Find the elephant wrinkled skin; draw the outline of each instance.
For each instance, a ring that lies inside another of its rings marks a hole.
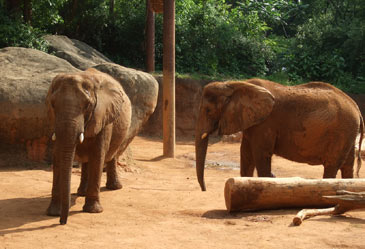
[[[202,190],[206,190],[204,179],[204,167],[209,135],[217,130],[222,136],[242,131],[243,135],[240,152],[240,176],[253,176],[255,167],[259,177],[271,177],[271,157],[275,154],[293,161],[324,166],[323,178],[335,178],[338,170],[340,169],[342,178],[352,178],[355,155],[355,140],[360,131],[360,136],[357,175],[361,166],[360,152],[364,126],[362,117],[358,107],[352,99],[340,90],[327,83],[313,82],[296,86],[284,86],[270,81],[258,79],[252,79],[245,81],[214,82],[204,86],[196,128],[196,136],[195,141],[197,177]]]
[[[110,76],[95,69],[89,69],[83,72],[57,75],[53,80],[46,98],[46,103],[49,117],[54,128],[54,133],[52,137],[54,141],[53,164],[53,176],[52,199],[47,211],[48,215],[56,216],[60,215],[60,224],[66,224],[70,205],[70,181],[72,164],[75,158],[82,163],[81,180],[77,195],[86,196],[83,208],[84,212],[91,212],[95,213],[103,211],[99,198],[101,175],[105,163],[107,167],[107,181],[106,185],[108,189],[118,189],[122,188],[116,169],[118,157],[122,152],[120,146],[126,137],[131,121],[131,103],[120,84]]]

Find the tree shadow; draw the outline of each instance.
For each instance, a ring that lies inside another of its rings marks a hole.
[[[0,236],[8,234],[18,233],[26,231],[30,231],[41,230],[54,227],[59,225],[59,217],[46,216],[46,210],[51,200],[51,196],[39,196],[41,197],[25,198],[20,198],[6,199],[0,200]],[[28,228],[20,228],[21,226],[32,223],[53,219],[56,219],[56,223],[51,225]],[[75,205],[78,196],[75,194],[71,194],[71,206]],[[78,211],[69,212],[69,216],[79,213]]]

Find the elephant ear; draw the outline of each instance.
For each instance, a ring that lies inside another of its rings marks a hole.
[[[260,86],[245,82],[227,82],[227,87],[234,89],[232,95],[228,99],[221,116],[220,126],[224,134],[230,134],[247,129],[265,120],[271,113],[275,103],[275,99],[271,92]]]
[[[91,78],[94,83],[94,92],[96,99],[96,105],[94,109],[93,113],[90,119],[86,124],[85,137],[92,137],[96,135],[107,125],[111,123],[116,119],[117,119],[122,111],[123,105],[125,101],[126,95],[123,89],[119,83],[115,79],[108,75],[104,73],[98,71],[94,69],[89,69],[84,72],[91,74]]]
[[[48,91],[45,102],[46,103],[47,113],[48,118],[50,122],[51,127],[54,127],[55,117],[54,108],[53,110],[52,103],[52,96],[57,87],[57,83],[59,80],[64,75],[60,74],[53,79],[49,88]]]

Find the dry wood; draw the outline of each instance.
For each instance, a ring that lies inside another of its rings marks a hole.
[[[339,199],[329,198],[323,198],[323,196],[330,196],[335,195],[338,190],[352,191],[353,192],[365,191],[365,179],[305,179],[297,177],[293,178],[265,178],[243,177],[238,177],[227,179],[225,187],[225,198],[226,206],[228,211],[244,211],[287,208],[327,208],[335,206],[339,203]],[[341,195],[343,199],[349,198],[345,195]],[[344,203],[350,200],[340,200]]]
[[[354,192],[342,190],[339,190],[335,196],[324,196],[325,199],[329,199],[338,203],[335,207],[324,209],[304,209],[299,212],[293,219],[293,224],[297,226],[301,224],[303,220],[314,216],[321,215],[337,215],[342,214],[348,211],[356,209],[361,209],[365,208],[365,192]]]
[[[334,213],[335,209],[335,207],[331,207],[333,208],[317,209],[302,209],[293,219],[293,223],[295,226],[299,226],[302,222],[303,220],[314,216],[321,215],[329,215]]]

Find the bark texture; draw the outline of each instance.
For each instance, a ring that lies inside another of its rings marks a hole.
[[[365,179],[304,179],[299,177],[289,178],[262,178],[240,177],[231,178],[226,181],[224,193],[226,205],[228,211],[247,211],[286,208],[326,208],[335,206],[338,202],[334,199],[322,198],[325,196],[336,195],[337,190],[343,190],[356,192],[365,191]]]

